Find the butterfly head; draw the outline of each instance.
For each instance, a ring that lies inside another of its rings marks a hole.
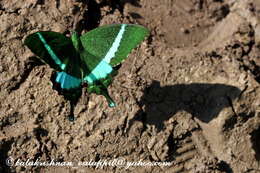
[[[81,83],[81,87],[83,88],[88,87],[88,83],[84,81]]]

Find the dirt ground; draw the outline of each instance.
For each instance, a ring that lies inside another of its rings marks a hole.
[[[0,7],[0,120],[0,173],[17,172],[37,172],[48,173],[87,172],[102,173],[106,172],[125,173],[135,172],[142,173],[173,173],[177,172],[204,173],[255,173],[260,172],[260,31],[260,1],[256,0],[160,0],[90,0],[85,2],[66,0],[0,0]],[[93,94],[89,95],[85,89],[74,111],[76,120],[72,122],[67,119],[70,109],[70,103],[53,88],[50,78],[53,71],[48,65],[40,65],[30,59],[34,55],[22,43],[27,35],[40,30],[48,30],[66,33],[71,30],[75,14],[81,10],[81,23],[85,32],[102,25],[116,23],[135,23],[148,27],[151,35],[137,48],[133,51],[122,65],[109,90],[110,95],[114,98],[118,106],[114,108],[109,108],[104,97]],[[18,160],[27,161],[34,161],[38,159],[43,162],[54,160],[58,162],[77,162],[121,160],[131,162],[171,162],[169,166],[147,166],[135,165],[127,168],[123,165],[115,165],[98,168],[94,166],[42,166],[14,165]],[[83,11],[83,4],[87,5],[87,9]]]

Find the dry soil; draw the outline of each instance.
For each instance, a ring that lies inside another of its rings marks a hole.
[[[260,172],[260,31],[260,0],[147,0],[91,0],[87,1],[57,0],[0,0],[0,156],[0,173],[17,172],[36,172],[53,173],[86,172],[103,173],[107,172],[124,173],[136,172],[141,173],[181,172],[200,173],[255,173]],[[32,60],[33,54],[22,43],[27,35],[40,30],[50,30],[69,34],[77,13],[81,11],[80,20],[84,32],[105,24],[120,23],[137,23],[149,28],[151,34],[138,48],[133,51],[122,65],[108,91],[117,103],[117,107],[109,108],[103,96],[89,95],[84,88],[83,93],[75,108],[75,122],[70,122],[67,118],[71,108],[69,102],[53,88],[50,78],[53,71],[48,65],[42,65]],[[120,159],[131,162],[171,162],[171,166],[132,166],[127,169],[123,166],[106,166],[101,169],[88,166],[71,167],[51,166],[19,166],[14,164],[10,166],[5,161],[11,158],[16,163],[18,159],[25,161],[29,159],[33,160],[65,162],[94,161]]]

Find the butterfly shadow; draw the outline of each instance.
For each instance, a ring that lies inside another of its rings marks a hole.
[[[164,121],[166,121],[180,111],[186,111],[200,120],[207,123],[213,119],[217,117],[221,110],[227,107],[232,107],[232,100],[241,96],[241,90],[236,87],[228,85],[222,84],[211,84],[201,83],[183,84],[179,84],[171,86],[167,86],[161,87],[159,81],[154,81],[151,85],[145,88],[144,93],[139,102],[140,110],[129,123],[130,127],[133,122],[137,120],[141,121],[145,124],[155,125],[159,132],[164,128]]]

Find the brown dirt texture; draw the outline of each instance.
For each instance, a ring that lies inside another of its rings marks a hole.
[[[132,172],[141,173],[178,173],[256,173],[260,171],[260,1],[256,0],[101,0],[75,1],[67,0],[0,0],[0,7],[0,129],[0,173],[15,172],[32,173],[81,173],[85,172],[104,173],[128,173]],[[74,111],[76,121],[70,122],[67,117],[70,111],[70,103],[53,88],[50,80],[53,70],[47,65],[41,65],[32,59],[34,55],[23,43],[24,38],[35,31],[53,31],[70,34],[77,12],[81,12],[80,21],[84,32],[105,24],[120,23],[133,23],[143,25],[151,31],[149,37],[134,50],[123,63],[108,92],[118,105],[114,108],[109,108],[104,97],[88,93],[84,89]],[[29,161],[34,164],[37,160],[41,162],[49,162],[62,163],[59,165],[28,165]],[[91,162],[95,163],[104,161],[117,163],[99,167],[94,164],[86,164]],[[137,163],[126,168],[126,163]],[[73,165],[61,165],[72,161]],[[170,165],[155,165],[164,162]],[[77,165],[80,161],[87,165]]]

